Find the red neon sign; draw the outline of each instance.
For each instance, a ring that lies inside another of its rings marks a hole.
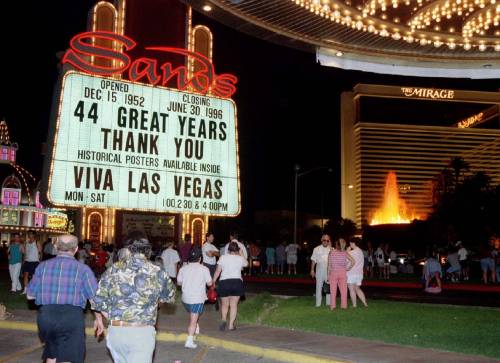
[[[180,66],[174,69],[172,63],[166,62],[159,65],[157,59],[144,57],[132,60],[126,52],[134,48],[138,44],[129,37],[111,32],[101,31],[81,33],[73,37],[70,42],[70,48],[63,57],[62,64],[67,63],[84,72],[97,75],[111,76],[117,74],[122,74],[128,70],[128,77],[132,82],[145,81],[153,85],[165,86],[172,80],[176,79],[178,90],[186,90],[189,86],[198,93],[205,94],[209,91],[218,96],[229,98],[236,92],[237,77],[231,74],[224,74],[216,75],[212,62],[206,57],[201,54],[184,49],[171,47],[146,47],[145,50],[181,55],[191,58],[200,65],[199,70],[193,73],[192,77],[188,79],[188,69],[184,66]],[[91,40],[106,40],[116,42],[119,49],[124,48],[123,52],[103,47],[93,44]],[[97,65],[90,62],[89,56],[114,61],[108,66]]]

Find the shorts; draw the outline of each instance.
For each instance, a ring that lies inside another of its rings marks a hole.
[[[297,256],[295,255],[290,255],[292,256],[287,256],[287,264],[296,264],[297,262]]]
[[[487,272],[488,270],[493,271],[494,271],[495,267],[495,264],[493,258],[484,258],[480,260],[481,268],[483,272]]]
[[[85,352],[85,336],[84,313],[81,307],[70,305],[44,305],[39,309],[37,321],[40,338],[45,344],[42,359],[54,358],[59,362],[83,363]]]
[[[188,313],[200,314],[201,315],[203,313],[204,309],[204,305],[203,303],[193,304],[188,304],[183,302],[183,304],[185,308]]]
[[[238,296],[243,296],[244,294],[244,289],[243,282],[242,280],[237,278],[238,279],[232,279],[220,280],[217,288],[217,292],[219,297]]]
[[[357,275],[359,274],[353,275],[351,275],[347,274],[347,284],[355,284],[356,286],[360,286],[362,285],[363,275]]]
[[[213,278],[216,270],[217,265],[215,264],[211,264],[203,263],[203,265],[207,267],[209,269],[211,277]]]
[[[274,265],[275,263],[275,259],[273,258],[267,258],[267,265]]]
[[[441,271],[429,271],[427,275],[426,273],[426,279],[429,280],[433,278],[436,278],[441,277]]]
[[[384,261],[377,261],[377,266],[380,268],[384,267]]]
[[[460,267],[456,267],[450,266],[446,271],[447,273],[451,273],[460,272],[461,270],[461,268]]]
[[[22,266],[22,270],[21,273],[28,273],[29,275],[33,275],[39,263],[40,262],[33,262],[25,261]]]
[[[469,264],[468,265],[468,260],[466,259],[464,260],[460,260],[459,262],[461,266],[462,269],[467,268]]]

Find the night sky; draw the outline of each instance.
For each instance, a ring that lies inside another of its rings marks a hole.
[[[331,167],[333,172],[320,171],[303,177],[300,181],[299,198],[300,210],[316,213],[320,213],[322,197],[325,215],[337,215],[340,211],[340,133],[340,94],[358,83],[367,83],[492,91],[498,91],[498,80],[480,81],[453,79],[397,77],[323,67],[316,63],[314,54],[302,52],[263,41],[235,31],[197,14],[214,32],[214,62],[217,73],[233,73],[239,77],[238,90],[234,98],[238,107],[242,200],[243,205],[242,218],[251,220],[255,209],[293,209],[294,164],[298,163],[305,169],[321,166]],[[3,96],[0,100],[0,118],[5,118],[9,124],[12,140],[20,144],[18,162],[40,178],[42,166],[41,145],[46,139],[52,96],[57,75],[57,53],[66,50],[71,36],[86,29],[87,17],[92,1],[53,0],[41,2],[2,2],[1,14],[2,53],[1,60]],[[436,110],[417,106],[410,113],[414,123],[446,124],[457,115],[469,116],[470,109],[457,110],[458,105],[440,105]],[[407,106],[389,102],[368,102],[365,112],[367,116],[378,120],[385,115],[392,115],[392,122],[408,113]],[[13,14],[20,14],[14,27],[10,26]],[[30,36],[21,35],[18,30],[21,26],[26,28]],[[430,121],[428,116],[431,111],[434,118]]]

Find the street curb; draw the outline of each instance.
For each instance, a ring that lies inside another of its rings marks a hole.
[[[217,347],[226,350],[263,358],[271,359],[282,362],[295,363],[345,363],[349,360],[340,360],[332,359],[311,354],[299,353],[280,349],[266,348],[213,337],[201,335],[197,337],[197,341],[209,346]],[[0,321],[0,329],[21,330],[23,331],[38,332],[37,325],[32,323],[12,321]],[[183,343],[186,338],[187,334],[177,334],[161,331],[157,333],[156,340],[164,342],[172,342]],[[94,336],[94,328],[86,328],[86,336]]]

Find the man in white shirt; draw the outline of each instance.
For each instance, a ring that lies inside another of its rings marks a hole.
[[[215,247],[213,243],[214,239],[214,235],[211,233],[206,233],[206,240],[202,247],[203,259],[203,263],[209,270],[212,277],[213,278],[216,268],[216,259],[219,255],[219,250]]]
[[[328,267],[328,257],[331,250],[331,237],[327,234],[323,234],[321,238],[321,245],[314,248],[311,258],[311,269],[310,273],[312,277],[316,279],[316,307],[320,307],[322,302],[322,291],[323,285],[328,279],[327,269]],[[329,292],[326,296],[326,306],[330,305],[330,295]]]
[[[190,252],[188,263],[184,265],[179,271],[177,280],[177,284],[182,286],[182,301],[186,310],[190,315],[188,330],[188,335],[185,344],[185,348],[196,348],[197,344],[193,342],[195,334],[199,334],[199,329],[198,320],[204,309],[204,303],[207,298],[206,291],[206,287],[212,285],[212,278],[207,267],[200,264],[202,255],[200,248],[195,247]]]
[[[167,248],[163,252],[161,256],[163,263],[164,268],[167,273],[172,280],[175,280],[177,276],[178,266],[180,261],[180,257],[178,253],[174,248],[174,242],[167,242]]]
[[[459,262],[461,266],[461,271],[462,277],[465,281],[469,280],[469,273],[468,258],[469,252],[463,245],[461,241],[458,241],[455,245],[459,248],[458,253],[459,258]]]
[[[246,248],[243,243],[239,242],[238,239],[238,234],[235,232],[231,232],[230,235],[230,242],[227,243],[223,248],[223,253],[221,250],[221,255],[223,254],[227,254],[228,252],[228,247],[231,242],[236,242],[238,245],[243,254],[243,256],[248,262],[248,253]]]

